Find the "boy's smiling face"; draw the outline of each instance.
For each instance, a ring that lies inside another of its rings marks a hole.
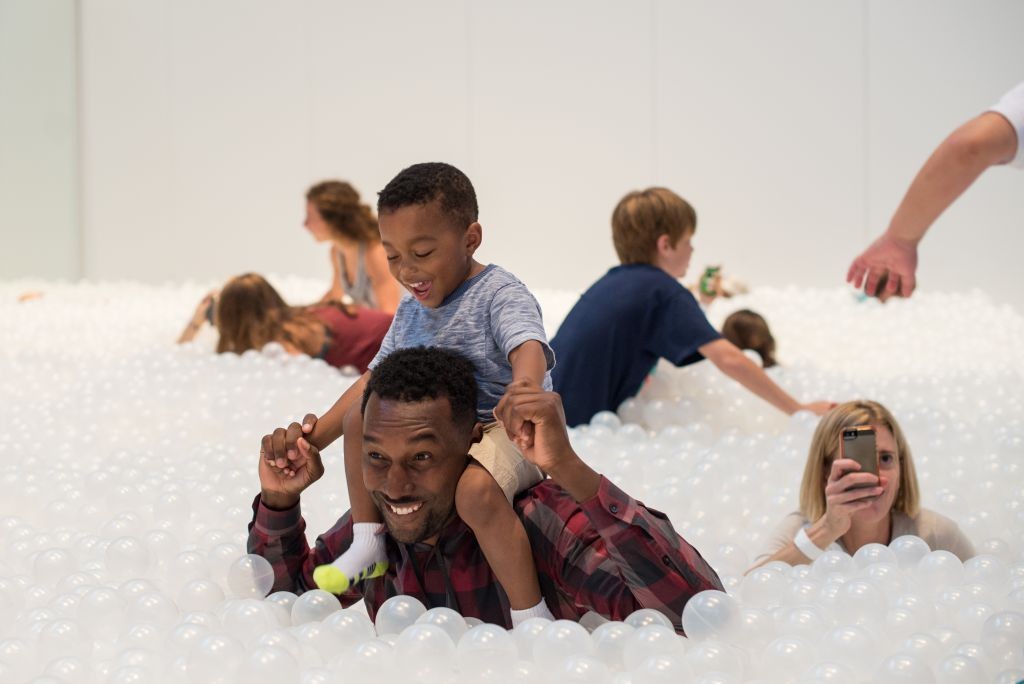
[[[404,287],[424,306],[435,309],[463,282],[481,271],[483,267],[472,258],[481,241],[482,231],[480,224],[475,222],[467,227],[456,226],[452,217],[441,209],[440,200],[436,199],[426,204],[414,204],[381,213],[378,218],[380,234],[391,274]]]

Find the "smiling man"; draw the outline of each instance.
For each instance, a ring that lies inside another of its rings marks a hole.
[[[363,480],[385,523],[388,566],[382,575],[362,581],[339,597],[346,607],[362,597],[372,618],[384,600],[398,594],[413,595],[429,607],[444,606],[491,623],[511,627],[509,605],[472,532],[458,516],[454,504],[457,481],[471,460],[467,453],[482,431],[475,414],[477,392],[471,364],[459,354],[437,348],[412,348],[395,351],[373,370],[363,396]],[[643,506],[586,465],[571,448],[559,397],[526,381],[511,388],[497,409],[520,429],[525,422],[534,425],[534,443],[523,456],[551,476],[515,498],[514,509],[527,530],[542,592],[554,617],[577,620],[589,611],[619,621],[640,608],[654,608],[667,615],[680,632],[683,606],[694,593],[722,587],[712,568],[676,532],[664,515]],[[325,472],[318,450],[299,436],[299,457],[280,469],[271,455],[262,454],[259,463],[261,493],[254,502],[248,550],[269,560],[275,569],[274,589],[301,592],[314,587],[313,570],[337,557],[352,541],[352,521],[348,512],[309,548],[299,504],[300,494]],[[300,432],[298,423],[288,429]]]

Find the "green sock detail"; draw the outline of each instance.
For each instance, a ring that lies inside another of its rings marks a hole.
[[[333,565],[321,565],[314,570],[313,578],[317,587],[333,594],[340,595],[349,589],[353,584],[384,575],[389,565],[386,561],[379,561],[361,571],[352,581],[339,569]]]

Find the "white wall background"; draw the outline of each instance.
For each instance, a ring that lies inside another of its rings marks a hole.
[[[614,262],[608,223],[613,205],[628,190],[658,183],[673,188],[696,205],[700,219],[694,270],[717,261],[754,284],[831,286],[842,282],[850,258],[883,228],[915,172],[942,138],[1024,77],[1024,4],[1015,0],[786,0],[756,1],[657,0],[629,3],[608,0],[379,2],[211,0],[82,0],[79,4],[82,223],[84,274],[92,278],[212,279],[247,270],[328,275],[327,255],[302,230],[303,191],[326,176],[350,179],[372,204],[376,193],[398,169],[416,161],[445,160],[464,168],[477,186],[486,236],[481,256],[512,269],[533,287],[583,288]],[[1018,255],[1024,252],[1024,173],[998,168],[986,174],[936,226],[922,247],[921,287],[946,290],[978,286],[1024,310]]]
[[[75,6],[66,0],[0,0],[0,279],[33,277],[44,278],[78,278],[81,274],[81,252],[77,196],[76,43]]]

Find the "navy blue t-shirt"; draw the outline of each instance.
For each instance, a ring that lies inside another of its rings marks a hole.
[[[585,292],[562,323],[551,343],[558,362],[552,372],[553,387],[562,397],[568,426],[584,423],[601,410],[616,410],[621,403],[638,392],[646,376],[661,357],[680,367],[703,359],[698,348],[721,337],[710,324],[692,294],[665,271],[647,263],[615,266]]]

